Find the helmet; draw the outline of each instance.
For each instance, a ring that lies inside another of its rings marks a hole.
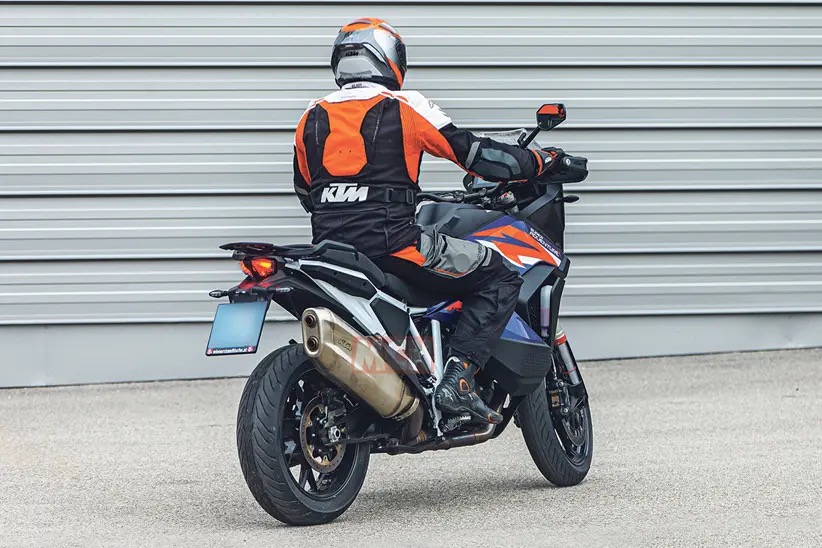
[[[407,67],[405,46],[399,33],[385,21],[375,18],[360,18],[342,27],[334,43],[332,52],[331,65],[337,85],[341,87],[348,83],[363,81],[379,83],[393,90],[399,90],[402,86]]]

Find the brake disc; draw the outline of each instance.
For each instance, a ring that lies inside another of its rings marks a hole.
[[[345,453],[346,445],[340,444],[328,446],[323,443],[320,432],[325,426],[321,423],[327,415],[327,407],[320,398],[316,398],[307,404],[300,422],[300,439],[302,453],[310,467],[320,473],[327,474],[335,470],[340,464]]]
[[[576,446],[582,446],[585,442],[585,437],[584,418],[582,410],[577,410],[569,418],[564,418],[561,422],[569,441]]]

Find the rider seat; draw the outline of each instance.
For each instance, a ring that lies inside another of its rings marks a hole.
[[[390,273],[384,273],[385,279],[385,285],[379,288],[390,295],[403,301],[410,306],[419,307],[429,307],[440,302],[450,299],[449,297],[418,286],[407,283],[402,279]]]
[[[328,249],[322,255],[322,259],[326,262],[361,272],[379,289],[411,306],[418,307],[428,307],[448,299],[448,296],[409,283],[394,274],[384,272],[365,256],[355,251],[336,249]]]

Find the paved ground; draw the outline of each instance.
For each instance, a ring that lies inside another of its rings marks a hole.
[[[596,440],[594,468],[585,483],[573,489],[551,488],[534,468],[516,427],[497,440],[483,446],[415,456],[376,456],[360,498],[348,512],[332,525],[309,528],[287,528],[267,516],[254,502],[241,477],[234,446],[235,409],[244,383],[242,379],[0,391],[0,547],[189,546],[193,547],[266,546],[541,546],[587,542],[591,546],[822,546],[822,350],[808,350],[589,363],[583,368],[592,397]]]

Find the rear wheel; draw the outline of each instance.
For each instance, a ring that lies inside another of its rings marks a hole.
[[[552,483],[558,486],[570,486],[578,484],[586,477],[591,465],[593,450],[593,438],[591,416],[588,400],[583,381],[576,387],[567,385],[563,375],[555,375],[552,371],[538,389],[523,400],[517,410],[518,418],[527,447],[540,472]],[[558,397],[564,389],[563,402],[559,403]]]
[[[333,444],[344,435],[344,427],[331,426],[350,406],[341,391],[317,372],[300,345],[294,344],[275,351],[262,360],[250,377],[244,390],[238,415],[237,440],[241,467],[249,489],[262,508],[276,519],[291,525],[311,525],[329,522],[339,516],[351,505],[361,489],[369,465],[370,447],[366,444]]]

